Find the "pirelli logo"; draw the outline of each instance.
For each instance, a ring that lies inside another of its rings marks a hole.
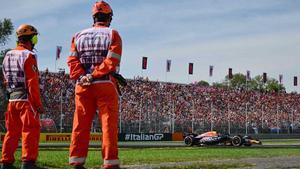
[[[46,139],[47,143],[49,141],[55,141],[59,142],[64,141],[70,141],[71,139],[71,135],[46,135]]]
[[[62,142],[66,141],[67,142],[71,141],[71,134],[68,134],[64,135],[46,135],[46,140],[44,141],[49,142]],[[101,141],[102,139],[102,135],[98,134],[91,134],[90,137],[90,141]]]
[[[101,141],[102,139],[102,135],[91,135],[90,137],[90,141]]]

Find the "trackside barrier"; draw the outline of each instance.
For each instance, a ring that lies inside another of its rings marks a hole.
[[[178,141],[182,140],[182,134],[180,133],[170,134],[172,133],[120,133],[118,137],[119,137],[119,141]],[[40,142],[70,142],[71,140],[71,133],[41,133],[40,136]],[[100,133],[91,133],[90,137],[90,141],[101,141],[102,139],[102,134]],[[0,133],[1,142],[3,142],[5,133]]]
[[[71,140],[71,133],[41,133],[40,137],[40,141],[43,142],[70,142]],[[90,141],[101,141],[102,139],[102,134],[100,133],[91,133],[90,136]]]
[[[170,133],[120,133],[119,136],[119,141],[182,141],[183,139],[183,133],[179,132],[177,132],[172,134]],[[70,142],[71,138],[71,133],[41,133],[40,138],[40,142]],[[279,135],[275,134],[259,134],[255,135],[250,135],[255,138],[262,139],[288,139],[292,138],[296,139],[300,139],[300,134],[283,134]],[[102,139],[102,134],[100,133],[91,133],[90,137],[90,141],[101,141]],[[0,133],[0,143],[2,143],[3,142],[5,133]]]
[[[300,139],[300,134],[278,134],[280,135],[276,134],[253,134],[249,136],[253,136],[254,138],[263,139]]]
[[[40,136],[40,142],[70,142],[71,140],[71,133],[41,133]],[[90,136],[90,141],[101,141],[102,139],[102,134],[100,133],[91,133]],[[0,133],[1,142],[3,142],[5,133]]]

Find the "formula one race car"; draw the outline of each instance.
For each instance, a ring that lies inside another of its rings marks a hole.
[[[261,141],[260,141],[249,136],[245,136],[237,135],[231,136],[228,134],[222,134],[218,133],[215,131],[210,131],[199,135],[191,133],[184,136],[184,141],[185,145],[190,146],[197,145],[201,146],[208,145],[221,145],[234,146],[236,147],[244,145],[245,146],[250,146],[254,144],[262,144]]]

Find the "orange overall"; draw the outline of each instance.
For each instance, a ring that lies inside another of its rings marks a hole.
[[[2,163],[12,163],[15,161],[14,154],[18,146],[18,142],[21,136],[22,138],[22,162],[33,162],[37,160],[38,152],[38,146],[40,134],[40,129],[39,114],[37,110],[42,108],[42,105],[40,97],[39,80],[39,73],[38,73],[36,57],[32,51],[27,49],[31,48],[24,44],[18,44],[17,48],[8,52],[5,57],[3,63],[3,71],[5,83],[10,94],[10,98],[5,117],[7,132],[4,139],[2,150]]]
[[[116,88],[116,80],[108,73],[115,72],[121,60],[122,44],[121,39],[117,31],[102,25],[96,24],[94,27],[86,29],[76,34],[72,40],[71,53],[68,59],[68,65],[70,68],[70,79],[78,80],[80,76],[90,73],[94,79],[90,86],[82,86],[76,83],[75,94],[75,110],[73,124],[72,138],[70,148],[70,156],[69,163],[72,165],[77,165],[84,164],[87,157],[91,125],[92,121],[97,109],[99,110],[99,119],[102,125],[102,155],[104,168],[107,168],[119,165],[118,152],[118,94]]]

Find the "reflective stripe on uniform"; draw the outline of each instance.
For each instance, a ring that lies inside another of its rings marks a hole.
[[[121,55],[115,53],[111,51],[109,51],[107,57],[110,58],[115,58],[119,60],[120,62],[121,58]]]
[[[78,57],[78,53],[76,52],[70,52],[69,56],[73,56]]]
[[[92,84],[103,83],[113,83],[109,80],[104,80],[100,81],[93,81]]]
[[[70,157],[69,159],[69,163],[72,164],[81,164],[85,163],[86,157]]]
[[[28,101],[28,99],[9,99],[9,102],[20,101]]]
[[[121,162],[117,159],[115,160],[105,160],[103,161],[103,165],[119,165],[120,163]]]
[[[9,96],[9,97],[11,100],[16,99],[27,99],[27,93],[24,89],[24,91],[15,91],[10,93]]]

